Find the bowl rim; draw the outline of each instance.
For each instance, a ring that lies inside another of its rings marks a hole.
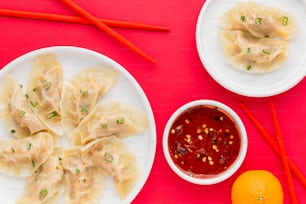
[[[192,101],[185,104],[180,107],[172,114],[168,120],[164,129],[162,143],[164,156],[167,162],[170,167],[178,176],[187,181],[195,184],[202,185],[210,185],[222,182],[230,177],[239,169],[243,162],[246,156],[248,144],[247,132],[243,123],[239,116],[228,106],[220,102],[214,100],[204,99]],[[195,107],[199,105],[210,105],[215,106],[221,109],[232,117],[236,123],[240,133],[241,140],[241,144],[239,153],[235,161],[231,164],[229,168],[219,173],[214,176],[202,178],[193,177],[183,172],[173,161],[170,155],[168,147],[168,137],[170,129],[173,123],[177,118],[182,113],[189,108]]]

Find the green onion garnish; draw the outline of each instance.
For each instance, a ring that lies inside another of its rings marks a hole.
[[[248,71],[251,70],[252,66],[250,65],[249,64],[246,68]]]
[[[48,194],[48,191],[45,189],[44,189],[40,191],[39,196],[39,200],[44,200]]]
[[[20,110],[19,115],[21,118],[25,115],[25,111],[21,111]]]
[[[34,160],[30,161],[32,162],[32,166],[33,168],[37,165],[35,165],[35,161]]]
[[[289,21],[288,17],[284,16],[282,20],[282,24],[284,25],[288,25],[288,19]]]
[[[80,174],[80,169],[76,168],[78,169],[75,169],[75,173],[78,174]]]
[[[106,129],[107,128],[107,124],[106,123],[102,123],[101,126],[101,128]]]
[[[17,132],[15,131],[17,130],[13,129],[10,131],[12,135],[13,134]]]
[[[251,54],[251,48],[248,47],[247,50],[247,54]]]
[[[84,91],[80,90],[80,94],[81,93],[83,97],[88,97],[88,91],[86,90]]]
[[[245,21],[246,19],[246,17],[244,16],[242,16],[240,17],[241,21]]]
[[[257,25],[261,25],[262,23],[262,18],[257,18],[256,17],[255,22]]]
[[[110,153],[106,152],[104,154],[104,159],[108,162],[112,162],[113,161],[113,157]]]
[[[11,152],[14,153],[15,153],[15,149],[13,148],[11,148]]]
[[[117,125],[118,124],[124,124],[125,120],[123,117],[116,120]]]
[[[86,104],[84,104],[80,106],[81,112],[86,113],[88,113],[88,108]]]
[[[54,117],[58,115],[56,111],[52,111],[54,112],[49,113],[47,117],[48,119],[52,119]]]
[[[23,85],[22,84],[18,85],[21,87],[19,88],[23,88]]]
[[[27,150],[31,150],[32,146],[32,143],[28,143],[27,146]]]
[[[262,52],[265,54],[270,55],[271,53],[271,51],[263,49]]]
[[[25,96],[28,100],[29,97],[28,93],[27,95],[26,93]]]
[[[51,83],[47,81],[44,81],[42,85],[45,90],[49,90],[51,86]]]
[[[30,103],[32,107],[36,107],[38,104],[38,102],[36,102],[30,101]]]
[[[35,92],[36,92],[37,88],[33,88],[32,91]]]

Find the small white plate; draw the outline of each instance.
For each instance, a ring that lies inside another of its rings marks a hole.
[[[145,183],[151,170],[155,156],[156,146],[156,130],[154,118],[152,110],[148,100],[142,89],[135,79],[120,65],[106,56],[87,49],[75,47],[49,47],[30,52],[14,60],[4,67],[0,72],[0,80],[3,80],[5,73],[10,73],[22,84],[26,86],[29,73],[33,65],[34,59],[40,54],[48,52],[55,54],[63,69],[64,80],[67,80],[77,72],[87,67],[98,65],[102,65],[114,68],[119,74],[118,81],[102,99],[102,101],[118,101],[143,111],[147,114],[149,125],[148,130],[139,135],[134,135],[126,138],[123,140],[137,159],[140,169],[141,175],[135,187],[125,200],[120,200],[119,196],[116,191],[113,182],[111,178],[107,178],[106,185],[101,199],[101,203],[131,203],[140,191]],[[0,173],[0,198],[1,204],[12,204],[21,196],[25,183],[25,179],[9,177]],[[0,121],[0,139],[10,139],[8,132]],[[62,195],[57,203],[64,203]],[[68,141],[62,141],[66,146]]]
[[[196,44],[199,56],[205,68],[212,78],[225,88],[235,93],[246,96],[255,97],[264,97],[271,96],[285,92],[300,82],[304,78],[306,71],[306,28],[304,25],[304,19],[306,19],[306,13],[300,0],[270,0],[268,1],[262,0],[253,1],[263,5],[268,5],[276,7],[285,11],[290,11],[295,17],[301,29],[300,34],[295,38],[289,42],[289,50],[286,62],[278,69],[269,73],[261,74],[252,74],[236,70],[229,65],[226,61],[223,47],[220,41],[219,36],[220,27],[219,26],[219,17],[230,8],[236,5],[239,2],[246,1],[248,0],[207,0],[203,6],[199,14],[196,29]]]

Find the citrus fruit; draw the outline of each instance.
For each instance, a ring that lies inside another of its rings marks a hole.
[[[241,174],[234,182],[232,187],[231,194],[232,204],[283,204],[284,197],[282,187],[279,181],[271,172],[264,170],[249,170]]]

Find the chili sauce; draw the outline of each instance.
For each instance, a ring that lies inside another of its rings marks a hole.
[[[236,159],[239,153],[241,141],[239,131],[237,125],[231,116],[221,109],[217,107],[206,105],[199,105],[188,109],[181,114],[174,122],[170,129],[168,140],[168,145],[171,157],[176,165],[193,176],[200,175],[212,175],[217,174],[227,169]]]

